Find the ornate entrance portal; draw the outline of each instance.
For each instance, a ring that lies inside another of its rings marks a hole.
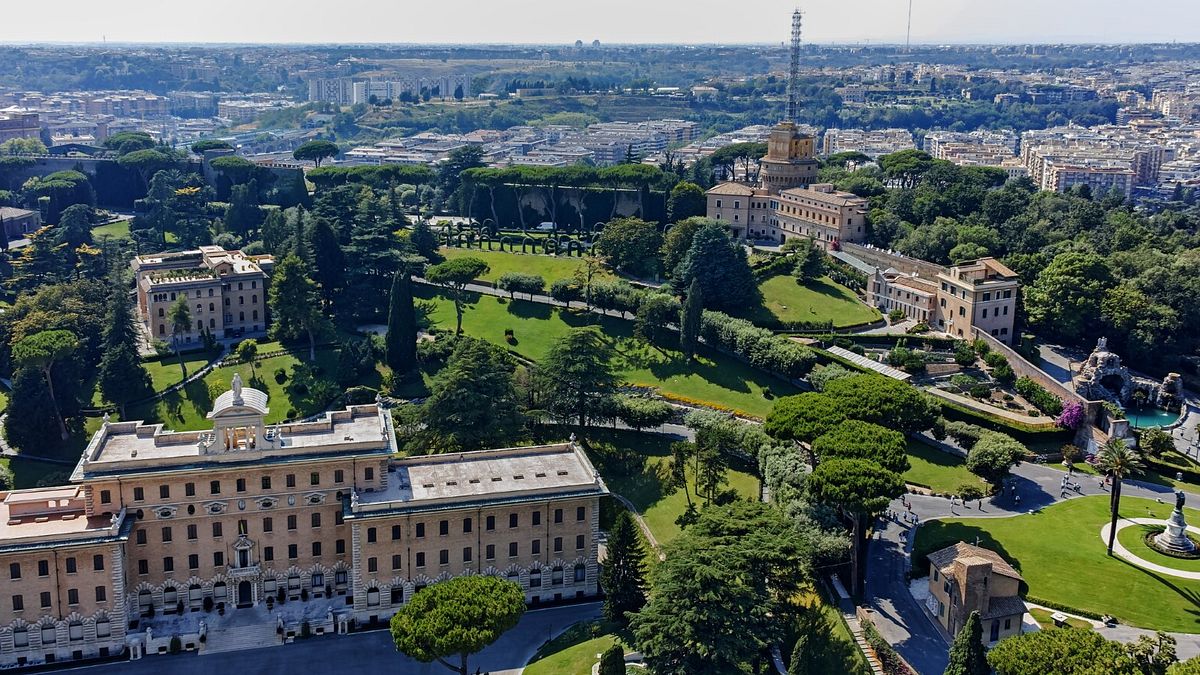
[[[253,606],[254,601],[253,594],[253,586],[250,581],[242,580],[237,587],[237,608],[247,608]]]

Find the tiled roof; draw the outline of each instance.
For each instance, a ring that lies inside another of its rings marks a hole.
[[[928,554],[928,561],[944,574],[951,574],[954,561],[961,559],[975,558],[991,563],[993,571],[1004,576],[1022,580],[1021,575],[1006,561],[998,554],[988,549],[976,546],[963,542],[958,543],[932,553]]]
[[[990,598],[988,611],[980,617],[985,620],[1023,614],[1026,610],[1024,602],[1017,596],[1003,596]]]
[[[718,185],[708,190],[707,194],[738,196],[752,196],[755,192],[751,187],[735,182],[726,182]]]

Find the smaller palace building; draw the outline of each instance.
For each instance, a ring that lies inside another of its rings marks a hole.
[[[1025,605],[1018,594],[1022,576],[998,554],[986,548],[960,542],[951,546],[928,554],[930,595],[927,606],[941,625],[951,635],[956,635],[973,611],[979,612],[982,623],[984,643],[992,643],[1021,632]]]
[[[531,605],[592,596],[599,592],[598,565],[599,503],[609,490],[577,443],[400,458],[389,411],[375,404],[352,406],[307,422],[270,424],[266,393],[243,385],[236,375],[231,388],[216,399],[207,430],[177,432],[137,421],[105,422],[86,448],[67,486],[0,493],[7,526],[0,530],[0,577],[10,582],[0,594],[0,667],[161,651],[172,636],[183,635],[185,644],[211,649],[261,627],[265,640],[274,640],[287,615],[330,631],[386,620],[425,586],[460,575],[491,574],[521,584]]]

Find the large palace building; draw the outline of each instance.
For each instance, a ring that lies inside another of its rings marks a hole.
[[[2,496],[7,525],[0,533],[0,574],[12,581],[0,595],[0,667],[167,650],[161,640],[177,633],[207,635],[210,649],[226,615],[269,620],[265,634],[275,637],[272,603],[286,604],[304,617],[307,605],[317,605],[333,626],[385,620],[424,586],[459,575],[490,574],[520,583],[530,604],[592,596],[598,592],[597,548],[600,499],[608,489],[576,443],[442,455],[398,458],[390,414],[378,405],[353,406],[310,422],[269,424],[266,394],[243,386],[236,376],[231,390],[216,398],[208,430],[176,432],[140,422],[108,422],[93,436],[66,487],[13,491]]]
[[[835,190],[831,184],[815,184],[819,163],[815,158],[813,137],[803,133],[792,123],[784,122],[772,129],[767,145],[767,155],[761,159],[760,181],[758,185],[735,182],[722,183],[707,191],[707,216],[720,222],[727,227],[734,239],[782,243],[790,238],[806,237],[815,241],[825,250],[837,250],[842,242],[861,242],[867,238],[867,201],[853,194]]]

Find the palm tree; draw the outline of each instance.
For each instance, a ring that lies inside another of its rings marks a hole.
[[[1110,439],[1101,450],[1097,457],[1097,467],[1112,476],[1112,491],[1110,500],[1111,518],[1107,548],[1107,553],[1111,557],[1115,538],[1119,507],[1122,480],[1127,477],[1138,473],[1143,469],[1142,459],[1140,453],[1120,439]]]

